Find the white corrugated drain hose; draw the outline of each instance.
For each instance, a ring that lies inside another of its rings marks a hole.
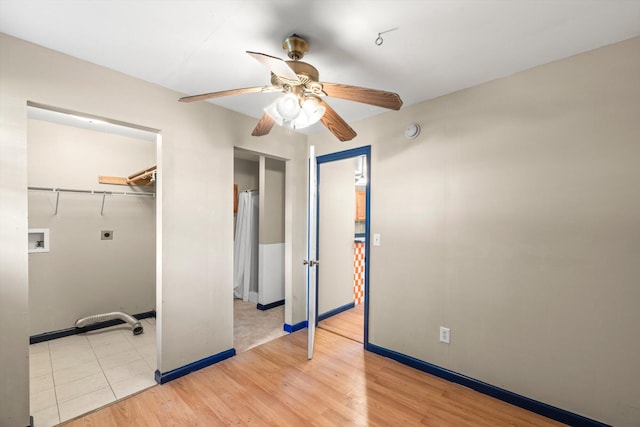
[[[111,313],[98,314],[85,317],[78,319],[75,323],[75,327],[80,328],[87,326],[94,323],[117,319],[124,321],[132,326],[132,331],[134,335],[138,335],[143,333],[143,328],[139,320],[132,316],[126,313],[122,312],[109,312]]]

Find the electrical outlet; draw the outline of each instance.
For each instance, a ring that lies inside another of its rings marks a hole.
[[[449,344],[450,342],[450,328],[442,327],[440,327],[440,342]]]

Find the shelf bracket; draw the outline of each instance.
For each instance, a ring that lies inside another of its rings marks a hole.
[[[106,193],[103,193],[102,202],[101,210],[100,215],[103,216],[104,207],[106,195]]]
[[[57,216],[58,212],[59,200],[60,196],[60,192],[57,192],[56,199],[56,203],[54,215]],[[52,190],[55,191],[55,190],[56,189]]]

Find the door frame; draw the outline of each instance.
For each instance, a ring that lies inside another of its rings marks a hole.
[[[365,246],[365,259],[364,272],[365,276],[364,287],[364,332],[363,341],[365,349],[369,346],[369,314],[370,246],[370,226],[371,174],[371,145],[360,147],[332,153],[316,157],[316,255],[317,259],[322,259],[319,252],[320,226],[319,216],[320,206],[321,164],[348,159],[354,159],[361,156],[365,157],[366,170],[365,175],[367,182],[365,188]],[[316,271],[316,295],[315,326],[319,323],[318,304],[318,300],[317,296],[319,291],[318,282],[321,271]]]

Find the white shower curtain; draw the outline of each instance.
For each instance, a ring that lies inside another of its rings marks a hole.
[[[258,286],[258,192],[243,191],[239,195],[235,237],[234,246],[234,297],[249,301],[249,291],[257,292]]]

